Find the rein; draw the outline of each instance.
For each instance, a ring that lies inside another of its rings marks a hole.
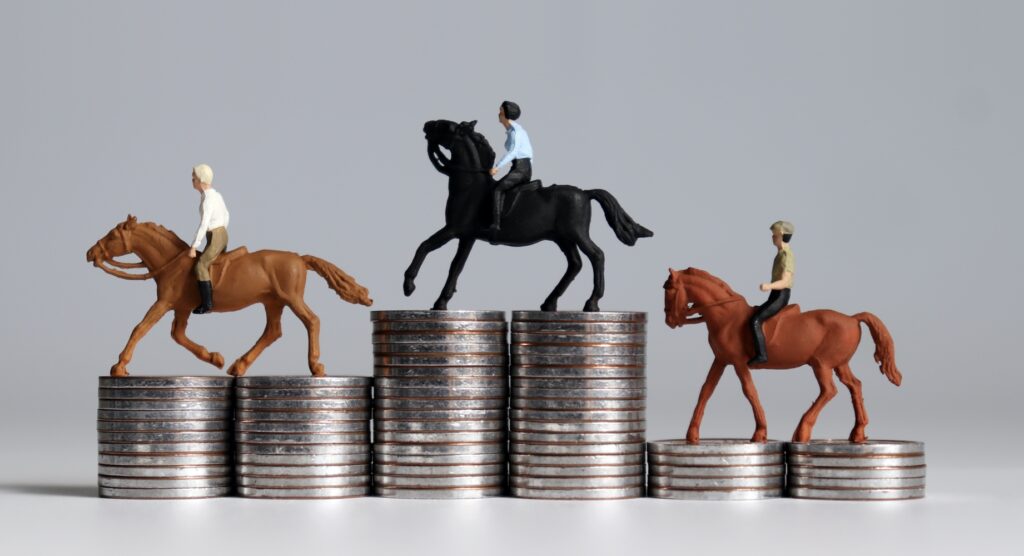
[[[453,163],[450,160],[444,165],[445,169],[450,169],[463,172],[472,173],[488,173],[490,170],[481,167],[475,168],[460,166]],[[465,137],[465,139],[469,144],[471,155],[475,162],[479,165],[479,155],[474,142],[471,137]],[[433,142],[434,149],[439,153],[439,147]]]
[[[739,296],[732,296],[715,302],[706,304],[701,306],[694,305],[693,307],[687,309],[685,313],[686,316],[698,313],[707,308],[725,304],[737,301],[744,299]]]
[[[140,262],[132,263],[125,263],[117,261],[111,256],[102,243],[97,243],[102,255],[102,259],[97,259],[95,263],[96,267],[113,276],[128,280],[146,280],[156,277],[169,267],[185,254],[188,250],[184,250],[157,269],[143,274],[133,274],[107,267],[103,262],[119,268],[141,268],[146,267],[145,263]],[[129,252],[133,252],[131,244],[131,235],[127,233],[124,228],[118,228],[120,238]]]

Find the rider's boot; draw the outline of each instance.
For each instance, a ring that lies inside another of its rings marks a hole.
[[[755,348],[755,356],[748,361],[748,366],[758,365],[767,362],[768,358],[766,352],[766,342],[761,322],[754,320],[752,324]]]
[[[213,296],[212,283],[209,281],[198,281],[198,286],[201,299],[201,303],[192,312],[195,314],[204,314],[213,310]]]
[[[493,214],[492,223],[488,230],[493,237],[501,230],[500,224],[502,212],[504,192],[499,189],[494,191],[493,206]]]

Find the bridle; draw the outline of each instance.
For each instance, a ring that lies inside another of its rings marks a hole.
[[[696,318],[688,318],[692,315],[700,313],[709,308],[742,300],[743,298],[736,294],[730,296],[710,303],[699,305],[693,305],[685,309],[680,320],[680,326],[687,324],[697,324],[705,321],[706,314]],[[678,286],[674,285],[678,293]],[[673,304],[676,305],[675,300],[673,300]]]
[[[469,173],[488,173],[489,169],[483,168],[480,162],[479,154],[475,142],[470,136],[463,134],[462,139],[468,143],[470,155],[472,159],[476,164],[477,168],[459,166],[450,161],[444,165],[445,169],[451,169],[457,171]],[[436,151],[439,147],[436,142],[430,141],[428,147],[432,146]]]
[[[146,280],[156,277],[180,258],[187,251],[184,250],[156,270],[147,272],[143,274],[133,274],[115,269],[117,268],[128,269],[147,267],[144,262],[125,263],[115,260],[101,240],[96,245],[99,249],[101,257],[94,260],[94,266],[113,276],[128,280]],[[116,229],[122,242],[129,253],[133,252],[130,231],[123,226],[117,226]],[[106,264],[110,265],[116,268],[109,268]]]

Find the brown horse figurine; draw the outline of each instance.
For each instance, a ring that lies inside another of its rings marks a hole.
[[[241,377],[264,349],[282,336],[280,318],[285,305],[302,321],[308,331],[308,366],[314,376],[324,376],[324,365],[319,362],[319,319],[303,301],[307,270],[312,270],[324,278],[332,289],[345,301],[370,306],[372,302],[367,289],[330,262],[313,256],[266,249],[249,254],[244,246],[222,254],[213,264],[212,275],[215,287],[214,312],[234,312],[256,303],[264,304],[267,320],[265,330],[253,347],[230,366],[228,374]],[[174,311],[172,338],[200,359],[223,369],[224,357],[190,340],[185,333],[191,311],[200,302],[193,273],[195,260],[187,256],[190,247],[174,233],[155,223],[140,223],[130,214],[125,222],[120,223],[87,251],[87,260],[111,275],[130,280],[156,279],[157,299],[133,331],[117,363],[111,367],[110,376],[128,376],[127,366],[137,343],[167,312]],[[142,262],[126,263],[114,259],[130,253],[137,255]],[[116,269],[147,268],[146,274],[135,274]]]
[[[864,406],[860,381],[851,371],[849,363],[861,339],[860,323],[866,324],[876,345],[874,357],[884,375],[895,385],[900,386],[902,377],[895,364],[893,340],[883,323],[871,313],[863,312],[850,316],[831,310],[817,310],[801,313],[798,306],[789,306],[765,323],[769,361],[754,368],[787,369],[810,364],[820,387],[820,393],[802,418],[792,437],[794,442],[808,442],[820,411],[838,393],[832,378],[833,371],[851,393],[855,415],[855,425],[849,437],[852,442],[864,442],[868,419]],[[677,271],[669,268],[670,275],[664,286],[666,323],[671,328],[703,322],[707,324],[709,341],[715,357],[701,391],[687,433],[687,441],[699,443],[699,431],[706,405],[727,365],[733,366],[741,383],[743,392],[753,408],[756,427],[751,441],[762,442],[767,439],[767,423],[747,362],[755,349],[748,325],[754,309],[722,280],[702,270],[693,268]]]

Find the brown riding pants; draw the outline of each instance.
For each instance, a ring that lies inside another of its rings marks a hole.
[[[228,235],[225,227],[218,227],[207,232],[206,237],[206,248],[198,258],[194,269],[196,277],[199,281],[211,281],[210,268],[213,262],[226,248],[228,240]]]

